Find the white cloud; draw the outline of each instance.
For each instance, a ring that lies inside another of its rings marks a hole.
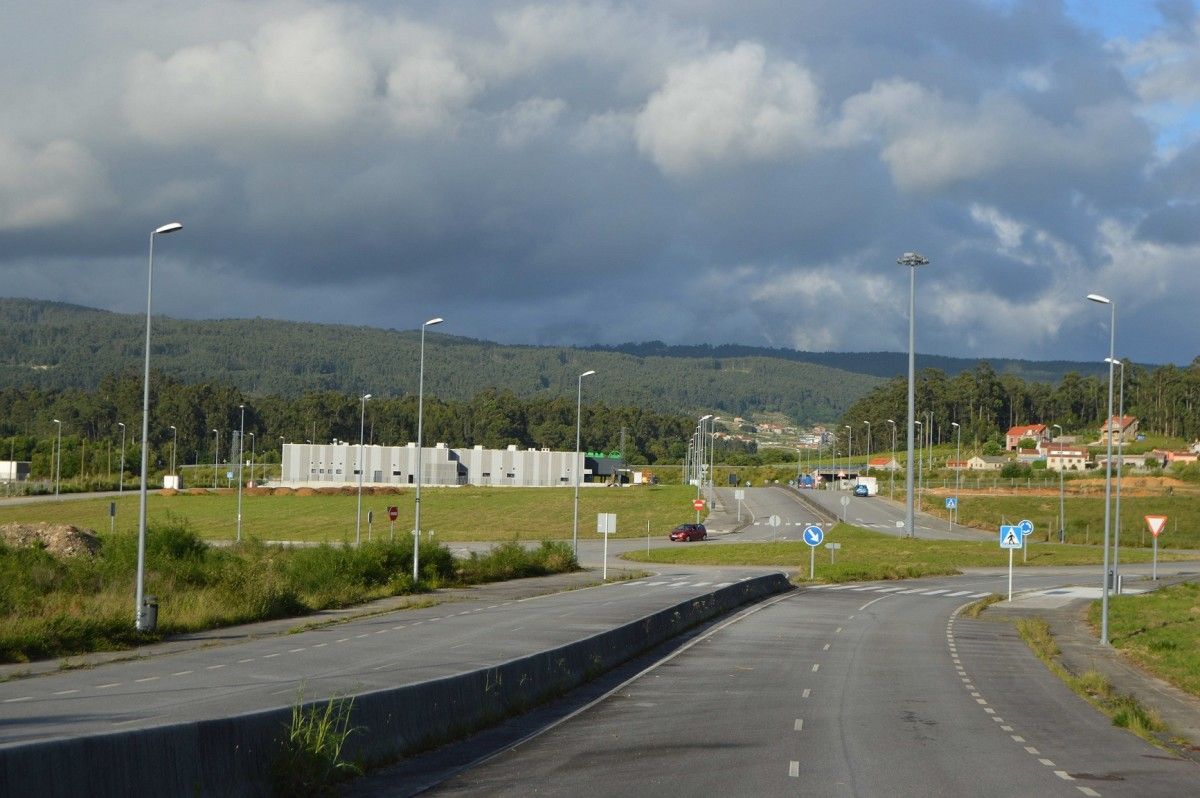
[[[766,161],[791,156],[818,143],[819,92],[808,71],[789,61],[769,61],[762,45],[743,41],[730,50],[721,51],[671,68],[662,87],[651,96],[634,124],[638,148],[668,175],[689,175],[710,166],[749,161]]]
[[[317,10],[266,24],[247,42],[232,40],[184,47],[165,58],[143,52],[133,61],[125,101],[126,113],[135,132],[151,141],[169,145],[229,142],[263,144],[321,139],[341,129],[362,112],[374,90],[375,74],[350,34],[344,14],[335,10]]]
[[[556,98],[551,99],[536,97],[519,102],[501,114],[498,140],[501,146],[511,149],[521,147],[550,135],[568,106],[563,100]]]
[[[982,205],[974,202],[970,208],[970,214],[973,220],[989,227],[1003,248],[1009,250],[1019,247],[1026,229],[1025,225],[1005,215],[997,208]]]
[[[104,169],[86,147],[72,140],[55,140],[39,146],[26,145],[0,134],[0,231],[40,227],[72,221],[91,211],[110,206],[115,202]]]

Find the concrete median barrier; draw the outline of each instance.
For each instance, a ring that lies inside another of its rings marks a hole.
[[[354,696],[352,726],[359,730],[347,741],[347,757],[374,763],[422,750],[462,736],[555,697],[693,627],[740,606],[792,588],[783,573],[749,579],[679,603],[629,623],[568,644],[474,671]],[[0,796],[223,796],[261,796],[271,793],[270,775],[291,711],[289,707],[226,718],[132,730],[121,733],[36,742],[0,748]]]

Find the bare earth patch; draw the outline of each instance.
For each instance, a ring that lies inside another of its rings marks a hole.
[[[102,542],[92,531],[65,524],[54,524],[41,522],[32,524],[18,523],[11,523],[0,526],[0,539],[5,544],[14,548],[40,546],[55,556],[95,556],[99,551]]]

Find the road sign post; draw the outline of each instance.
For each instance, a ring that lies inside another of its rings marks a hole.
[[[372,536],[373,510],[369,509],[367,514],[368,526],[368,542],[371,542]]]
[[[804,529],[803,537],[806,544],[810,546],[810,579],[815,578],[815,549],[820,546],[824,539],[824,532],[819,526],[811,525]]]
[[[957,505],[957,497],[947,497],[945,500],[945,507],[948,512],[948,531],[952,531],[953,519]]]
[[[1157,543],[1159,535],[1164,528],[1168,518],[1167,516],[1147,515],[1145,520],[1153,536],[1153,555],[1152,578],[1157,582]]]
[[[777,515],[771,515],[768,520],[768,524],[772,529],[772,539],[774,542],[777,538],[777,532],[782,522],[780,517]]]
[[[703,509],[705,505],[705,501],[701,498],[697,498],[692,502],[696,515],[696,523],[700,523],[700,514]]]
[[[617,523],[617,518],[616,514],[606,513],[599,513],[597,517],[597,530],[604,538],[602,576],[602,580],[607,581],[607,563],[608,541],[609,535],[616,533]]]
[[[387,511],[390,524],[389,542],[394,542],[394,536],[395,522],[398,517],[398,506],[388,506]]]
[[[847,523],[847,516],[848,508],[850,501],[849,496],[842,496],[840,499],[840,503],[843,509],[843,523]]]
[[[1021,521],[1017,526],[1022,537],[1023,562],[1027,562],[1028,540],[1034,529],[1034,525],[1030,520],[1026,519]]]
[[[1020,525],[1000,525],[1000,532],[999,541],[1001,549],[1007,549],[1009,554],[1008,577],[1008,602],[1011,602],[1012,594],[1013,568],[1013,550],[1022,547],[1024,537]]]
[[[830,564],[833,565],[835,564],[835,552],[841,548],[841,543],[826,543],[825,548],[829,550],[831,555]]]
[[[735,499],[737,503],[737,521],[740,525],[741,519],[742,503],[745,497],[745,491],[742,489],[735,489]]]

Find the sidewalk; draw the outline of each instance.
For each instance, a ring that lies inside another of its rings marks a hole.
[[[340,622],[366,616],[444,603],[474,600],[497,602],[516,600],[593,586],[602,583],[598,568],[589,569],[577,572],[499,582],[469,587],[440,589],[429,593],[389,597],[353,607],[325,610],[307,615],[212,629],[169,637],[161,642],[124,650],[96,652],[21,663],[0,664],[0,681],[55,673],[65,668],[86,668],[113,662],[167,655],[197,648],[238,644],[249,640],[284,635],[306,627]],[[610,567],[610,581],[614,569]]]
[[[1070,672],[1077,675],[1093,670],[1101,674],[1121,693],[1131,695],[1144,706],[1156,710],[1167,725],[1171,734],[1190,741],[1190,749],[1174,747],[1180,755],[1200,763],[1200,699],[1146,672],[1131,662],[1115,647],[1101,645],[1087,622],[1087,611],[1092,599],[1080,599],[1055,607],[1018,607],[1008,608],[1001,604],[992,605],[984,612],[984,618],[1011,619],[1039,616],[1046,620],[1061,651],[1060,662]],[[1159,587],[1194,580],[1192,575],[1161,579]],[[1142,587],[1140,581],[1128,585]]]
[[[748,510],[743,507],[741,523],[737,517],[737,502],[733,495],[733,488],[715,488],[711,493],[711,502],[708,515],[704,520],[707,532],[714,535],[726,535],[737,531],[752,522],[752,517]],[[704,496],[707,500],[710,494],[707,490]]]

